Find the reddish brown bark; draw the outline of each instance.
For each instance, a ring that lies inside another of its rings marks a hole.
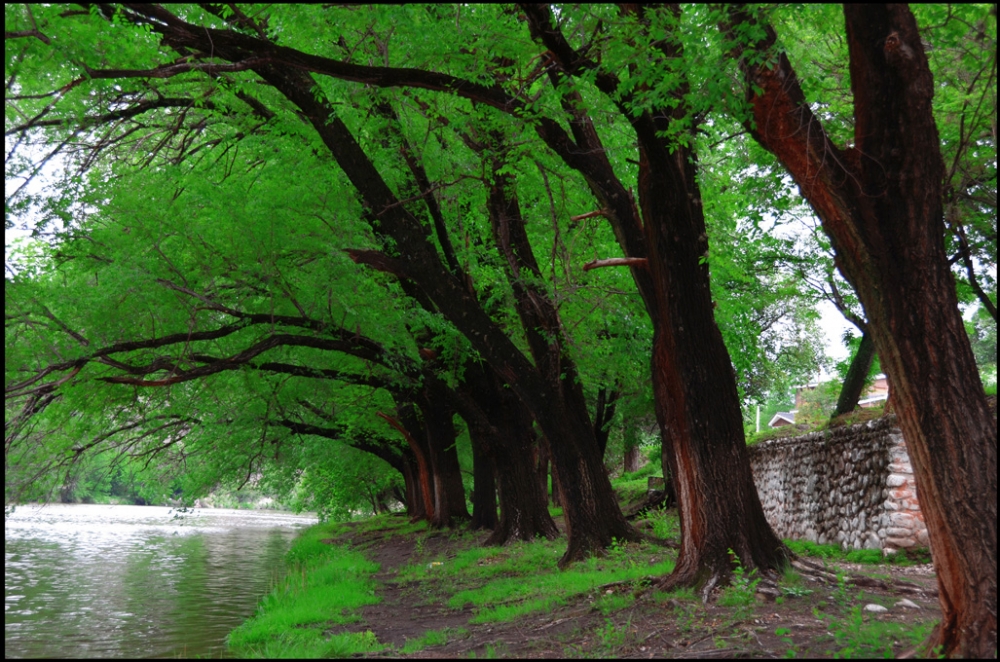
[[[407,442],[414,456],[417,467],[417,480],[414,485],[414,491],[419,492],[418,497],[422,504],[422,512],[414,510],[431,521],[434,514],[434,498],[433,481],[426,452],[418,442],[415,435],[397,420],[381,412],[376,413],[399,431]]]
[[[696,585],[706,591],[731,573],[730,548],[738,555],[744,569],[772,573],[787,564],[787,550],[767,523],[750,473],[734,372],[714,318],[709,283],[707,235],[695,171],[695,154],[688,148],[670,144],[659,136],[669,133],[670,123],[686,115],[683,84],[675,92],[675,106],[635,115],[627,107],[630,97],[622,98],[618,79],[572,49],[553,21],[549,8],[522,4],[534,36],[547,47],[565,72],[574,75],[596,70],[595,85],[617,103],[636,131],[640,150],[639,205],[617,179],[589,116],[577,109],[582,99],[567,94],[565,106],[574,118],[571,124],[577,149],[563,151],[555,140],[548,141],[567,163],[583,173],[611,223],[624,253],[631,258],[647,258],[645,264],[631,264],[631,272],[654,325],[652,372],[658,422],[663,436],[664,468],[674,477],[681,514],[681,547],[677,567],[666,583]],[[656,41],[658,52],[648,53],[666,68],[681,55],[680,43],[670,38]],[[630,5],[622,7],[644,25],[649,21],[642,6]],[[553,72],[553,84],[559,84],[559,76]],[[680,12],[675,5],[665,11]]]
[[[771,67],[740,61],[752,84],[753,136],[782,161],[821,220],[835,250],[838,267],[856,291],[863,304],[878,355],[892,385],[894,403],[914,469],[938,579],[942,621],[927,644],[951,656],[983,657],[996,655],[997,482],[996,421],[989,412],[967,336],[964,331],[943,241],[942,165],[938,135],[932,111],[933,82],[914,17],[905,5],[850,5],[845,7],[855,119],[855,147],[844,151],[833,144],[809,108],[785,53],[771,54],[777,36],[767,24],[762,41],[749,45],[755,56],[766,54]],[[753,23],[755,18],[743,10],[732,12],[733,23]]]

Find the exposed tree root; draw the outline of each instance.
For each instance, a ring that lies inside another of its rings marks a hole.
[[[866,588],[872,588],[892,592],[936,598],[939,594],[936,589],[922,587],[916,584],[900,580],[894,580],[886,581],[860,575],[842,575],[845,584]],[[796,556],[791,562],[792,566],[804,575],[815,580],[832,585],[838,585],[837,574],[830,572],[820,565]]]
[[[626,515],[626,520],[631,521],[643,518],[648,514],[650,510],[665,509],[670,507],[676,502],[670,493],[665,491],[656,490],[648,493],[646,497],[632,508]]]

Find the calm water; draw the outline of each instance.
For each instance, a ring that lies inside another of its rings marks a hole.
[[[282,559],[298,529],[316,522],[313,518],[272,511],[201,509],[180,516],[164,507],[75,505],[19,506],[5,522],[5,657],[143,657],[220,656],[225,652],[224,637],[252,613],[260,597],[268,592],[283,570]]]

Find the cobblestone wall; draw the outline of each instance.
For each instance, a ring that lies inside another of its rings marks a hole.
[[[896,426],[895,417],[891,416],[844,428],[758,443],[749,447],[753,474],[767,518],[780,537],[807,540],[823,544],[838,544],[843,548],[896,550],[901,548],[926,547],[928,543],[926,527],[919,507],[915,481],[901,433]]]

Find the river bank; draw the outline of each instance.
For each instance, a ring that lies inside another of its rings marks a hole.
[[[535,656],[581,657],[598,656],[731,657],[735,656],[876,657],[909,651],[924,639],[939,616],[932,571],[928,564],[886,563],[849,563],[832,548],[796,546],[799,553],[829,557],[811,559],[828,571],[790,569],[773,588],[739,575],[732,586],[715,591],[706,605],[690,591],[658,592],[647,580],[667,574],[673,567],[676,550],[649,542],[625,545],[561,572],[555,567],[566,538],[494,548],[481,546],[489,532],[436,531],[398,516],[382,516],[348,524],[319,524],[304,532],[289,553],[290,575],[259,605],[257,614],[229,636],[230,652],[241,657],[318,657],[355,655],[404,657]],[[640,526],[662,537],[676,536],[676,514],[655,513]]]

